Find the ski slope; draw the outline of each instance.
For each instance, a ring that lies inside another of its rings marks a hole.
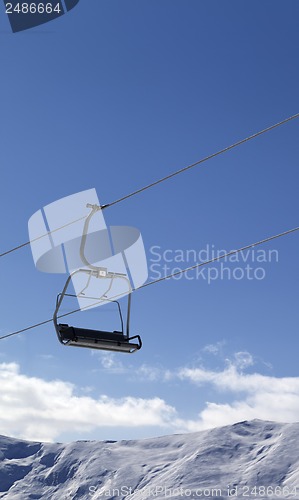
[[[240,499],[299,499],[299,423],[284,424],[256,420],[196,433],[176,435],[133,441],[81,441],[65,444],[31,442],[0,436],[0,498],[17,500],[42,499],[60,500],[96,498],[142,500],[153,498],[158,499],[200,498],[219,499],[235,498]]]

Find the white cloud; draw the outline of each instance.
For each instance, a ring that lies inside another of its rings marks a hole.
[[[52,441],[64,432],[87,432],[105,427],[121,426],[132,427],[148,426],[169,427],[176,413],[174,408],[158,397],[148,399],[129,397],[114,399],[104,395],[97,399],[86,396],[75,396],[75,387],[71,384],[59,380],[49,381],[34,377],[30,377],[20,373],[19,366],[15,363],[0,363],[0,382],[1,386],[0,399],[1,412],[0,417],[0,433],[28,439]]]
[[[143,364],[135,370],[135,374],[134,375],[138,377],[139,380],[154,382],[163,381],[167,381],[174,377],[170,370],[168,370],[162,367],[159,367],[146,364]]]
[[[156,367],[152,367],[148,365],[144,364],[138,368],[137,372],[139,377],[143,380],[154,382],[159,380],[161,377],[161,371]]]
[[[216,356],[222,353],[223,348],[226,343],[225,341],[219,341],[214,344],[209,344],[205,346],[202,350],[204,352],[208,352],[206,353],[212,354]]]
[[[216,389],[214,401],[207,402],[194,419],[182,419],[175,408],[159,397],[146,398],[126,397],[115,399],[103,394],[97,399],[88,394],[93,388],[81,388],[80,392],[74,385],[60,380],[48,381],[35,377],[31,377],[21,373],[17,363],[0,363],[0,382],[1,386],[0,399],[0,434],[4,434],[27,439],[52,441],[65,433],[85,435],[103,428],[123,427],[132,428],[152,427],[157,432],[191,432],[256,418],[289,422],[299,420],[299,377],[278,378],[257,373],[244,373],[245,368],[253,365],[253,360],[249,353],[239,351],[222,371],[215,371],[202,368],[184,368],[171,372],[162,367],[153,367],[145,365],[135,369],[134,374],[140,379],[156,381],[174,380],[184,382],[190,382],[200,386],[206,385]],[[108,370],[120,369],[113,357],[102,357],[103,362]],[[220,391],[230,402],[218,403],[216,398]]]
[[[123,365],[123,363],[116,358],[114,353],[108,352],[100,352],[96,354],[98,354],[102,368],[110,372],[111,373],[124,373],[129,369]]]
[[[100,369],[96,368],[92,371],[96,372],[100,370],[104,370],[107,372],[117,374],[126,374],[130,380],[134,379],[135,380],[146,382],[152,382],[167,381],[175,377],[175,374],[170,371],[162,366],[156,366],[143,363],[143,364],[139,366],[135,366],[128,364],[124,365],[115,355],[114,353],[108,352],[102,352],[96,353],[92,352],[92,356],[93,355],[97,356],[99,360],[101,365]]]
[[[198,384],[211,383],[219,389],[234,392],[245,392],[253,394],[263,392],[279,394],[282,393],[291,393],[299,396],[299,377],[277,378],[256,373],[250,374],[246,374],[238,371],[236,366],[232,365],[222,371],[216,372],[202,368],[197,368],[193,369],[185,368],[181,369],[179,373],[179,378],[183,379],[187,379]]]
[[[254,360],[251,354],[245,351],[241,351],[234,354],[234,362],[236,366],[242,370],[250,366],[254,365]]]
[[[198,420],[191,420],[184,423],[184,427],[190,431],[200,430],[218,426],[231,424],[236,422],[255,418],[288,422],[297,421],[299,417],[299,377],[293,377],[277,378],[256,373],[248,374],[242,373],[241,369],[252,364],[252,357],[238,353],[235,365],[231,364],[222,371],[217,372],[200,368],[182,368],[178,375],[181,380],[188,380],[199,385],[209,384],[223,392],[236,394],[240,396],[231,403],[220,404],[213,402],[207,402],[204,410],[199,413]]]

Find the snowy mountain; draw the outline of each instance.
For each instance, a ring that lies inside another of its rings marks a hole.
[[[96,442],[80,441],[68,444],[58,444],[31,442],[0,436],[0,498],[19,500],[40,499],[62,500],[67,499],[125,499],[129,500],[194,498],[221,499],[233,498],[242,499],[299,499],[299,424],[281,424],[254,420],[211,430],[184,435],[177,435],[134,441],[110,441]]]

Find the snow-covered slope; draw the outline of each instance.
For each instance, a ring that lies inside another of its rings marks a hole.
[[[299,499],[299,424],[281,424],[256,420],[202,432],[184,435],[178,435],[135,441],[78,442],[67,444],[34,443],[0,436],[0,498],[19,500],[36,499],[49,499],[54,500],[99,498],[140,500],[152,498],[159,499],[205,498],[212,499],[236,498],[241,499]]]

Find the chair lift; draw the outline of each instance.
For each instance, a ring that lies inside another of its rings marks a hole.
[[[86,220],[81,241],[80,254],[82,261],[87,265],[89,269],[79,269],[70,274],[61,293],[57,297],[55,312],[54,311],[53,320],[58,339],[63,345],[67,346],[84,347],[108,351],[132,353],[142,348],[142,342],[139,334],[131,337],[129,332],[130,326],[131,298],[131,287],[130,282],[124,274],[108,272],[106,268],[94,266],[87,261],[84,252],[88,227],[91,218],[95,212],[102,208],[98,206],[88,204],[87,207],[92,209]],[[94,330],[70,326],[67,324],[58,324],[58,313],[65,296],[70,296],[67,291],[70,282],[73,276],[78,273],[84,273],[88,275],[87,285],[82,290],[79,295],[84,296],[84,291],[88,286],[90,280],[93,276],[99,279],[110,279],[110,285],[104,294],[100,297],[85,297],[95,299],[99,302],[104,301],[115,302],[118,306],[121,323],[121,331],[108,331]],[[124,327],[121,309],[118,301],[107,299],[106,295],[112,286],[114,278],[125,279],[129,285],[129,289],[127,307],[126,330],[124,332]]]

